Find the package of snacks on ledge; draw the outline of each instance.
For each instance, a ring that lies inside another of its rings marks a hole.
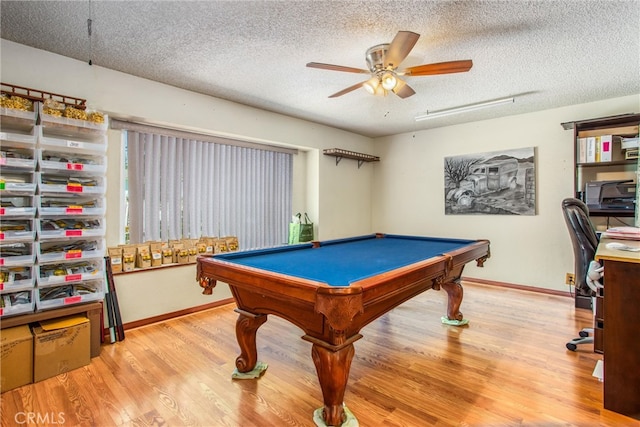
[[[155,241],[149,243],[150,250],[151,254],[151,266],[153,267],[162,265],[162,242],[155,242]]]
[[[136,265],[137,268],[147,268],[151,267],[151,255],[150,248],[148,244],[145,244],[137,246]]]
[[[237,236],[229,236],[224,238],[225,239],[228,251],[237,251],[239,248],[239,244]]]
[[[197,242],[196,246],[198,255],[206,255],[207,253],[207,246],[206,241],[205,241],[201,239]]]
[[[173,259],[173,250],[171,246],[170,246],[168,242],[163,242],[161,252],[162,250],[162,264],[170,264],[174,262]]]
[[[192,245],[186,248],[188,252],[188,262],[193,263],[195,263],[197,261],[198,251],[196,246],[194,245]]]
[[[205,245],[205,249],[204,253],[201,253],[201,255],[210,255],[214,253],[214,247],[213,238],[209,237],[201,237],[200,241],[199,239],[199,244],[203,244]]]
[[[112,247],[108,249],[108,253],[110,260],[112,273],[118,273],[122,271],[123,267],[123,252],[121,247]]]
[[[185,248],[183,243],[174,243],[172,247],[173,248],[174,258],[174,263],[185,264],[183,263],[188,263],[189,257],[188,250]]]
[[[213,242],[214,252],[215,254],[228,252],[228,249],[226,241],[224,238],[213,238]]]
[[[135,267],[136,247],[132,245],[126,245],[122,247],[123,255],[122,271],[132,271]]]

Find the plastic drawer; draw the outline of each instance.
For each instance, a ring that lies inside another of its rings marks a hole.
[[[34,149],[8,147],[3,144],[1,148],[0,163],[0,168],[7,170],[33,172],[36,168],[37,158]]]
[[[40,263],[62,262],[66,261],[81,260],[104,257],[105,251],[105,243],[103,238],[97,239],[69,239],[45,241],[36,243],[37,247],[37,258]]]
[[[35,148],[37,140],[38,135],[35,131],[35,127],[31,125],[31,129],[26,133],[21,133],[15,132],[11,130],[4,131],[0,131],[0,145],[4,147],[5,146],[29,148]]]
[[[102,155],[94,155],[52,151],[43,149],[38,149],[37,157],[40,167],[40,171],[57,173],[62,172],[74,172],[100,175],[104,175],[107,169],[106,156]]]
[[[13,195],[34,195],[36,190],[36,173],[5,171],[4,169],[0,169],[0,197],[4,198]]]
[[[105,235],[106,229],[104,218],[94,218],[84,217],[80,218],[70,217],[68,218],[63,218],[47,219],[43,218],[36,220],[36,228],[40,240],[55,239],[59,239],[69,237],[77,238],[90,237],[101,237]]]
[[[7,130],[14,131],[29,132],[33,131],[36,121],[36,111],[26,111],[3,107],[0,107],[0,125],[3,131]]]
[[[35,243],[33,242],[14,242],[12,243],[7,242],[3,243],[0,243],[0,266],[20,266],[33,264],[36,258]]]
[[[11,267],[5,267],[7,266],[0,267],[0,292],[4,293],[7,292],[11,292],[21,290],[26,290],[34,287],[35,283],[34,267],[30,265],[29,266]]]
[[[38,172],[36,175],[36,180],[41,194],[77,194],[104,195],[106,192],[106,179],[102,176],[88,176],[66,175],[43,173]],[[91,185],[86,184],[91,182]]]
[[[36,201],[36,206],[41,217],[47,217],[54,216],[58,217],[73,216],[91,216],[100,217],[105,215],[106,209],[104,198],[95,196],[89,196],[74,194],[67,194],[63,196],[37,196]]]
[[[31,218],[35,217],[36,209],[36,201],[34,196],[8,196],[2,198],[2,205],[0,208],[0,219],[3,221],[9,218]]]
[[[40,102],[38,105],[41,124],[48,132],[62,136],[75,136],[89,134],[105,134],[108,128],[108,115],[104,114],[104,123],[98,123],[74,118],[60,117],[44,113],[44,105]]]
[[[85,282],[44,288],[37,288],[35,305],[37,311],[53,309],[65,306],[100,300],[104,299],[104,279],[98,279]],[[90,288],[92,291],[87,292]]]
[[[35,289],[31,289],[10,293],[0,295],[2,299],[2,305],[0,308],[0,317],[5,317],[33,312],[35,309],[35,297],[34,299]]]
[[[38,287],[47,287],[96,279],[103,278],[105,273],[104,259],[94,259],[85,261],[37,265],[37,281]]]
[[[0,226],[0,243],[11,242],[16,242],[33,241],[35,238],[35,219],[3,219],[3,220]]]

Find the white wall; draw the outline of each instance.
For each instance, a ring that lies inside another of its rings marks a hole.
[[[365,234],[370,232],[370,205],[372,167],[365,167],[359,170],[346,160],[336,167],[332,157],[321,155],[322,149],[336,147],[367,153],[371,148],[371,139],[366,137],[310,122],[272,113],[195,93],[114,71],[1,39],[0,50],[0,73],[3,82],[86,99],[89,107],[108,113],[112,117],[134,119],[229,137],[308,150],[293,161],[297,163],[294,167],[296,187],[292,214],[306,211],[319,229],[318,237],[324,239],[351,234]],[[108,216],[107,221],[109,245],[117,244],[120,210],[117,193],[121,187],[120,172],[116,168],[121,162],[119,132],[109,132]],[[327,207],[324,198],[338,202]]]
[[[482,269],[468,264],[463,274],[468,277],[566,291],[565,273],[573,271],[573,254],[568,232],[560,209],[562,198],[574,196],[573,131],[563,129],[560,123],[572,121],[640,111],[640,95],[632,96],[538,112],[382,138],[375,140],[376,154],[382,159],[374,168],[373,222],[373,229],[386,232],[467,238],[485,238],[491,241],[491,258]],[[444,157],[518,148],[536,147],[537,167],[537,216],[490,215],[444,215]]]
[[[318,228],[317,238],[324,239],[377,232],[409,233],[464,238],[489,238],[492,243],[492,257],[483,269],[470,266],[464,271],[466,276],[495,281],[565,290],[564,274],[573,270],[573,254],[560,210],[560,200],[573,194],[573,156],[572,133],[561,128],[562,122],[640,111],[640,95],[491,120],[388,137],[375,140],[317,124],[255,109],[127,75],[1,39],[0,49],[1,61],[0,74],[3,82],[85,98],[91,107],[125,118],[137,118],[152,123],[167,124],[193,130],[300,148],[306,151],[295,159],[294,213],[307,211]],[[533,216],[444,216],[443,159],[448,156],[531,146],[536,147],[538,214]],[[117,231],[121,214],[119,202],[121,154],[118,132],[110,132],[108,191],[108,244],[117,244]],[[380,163],[365,163],[359,170],[356,162],[345,159],[335,166],[335,158],[322,155],[322,149],[336,147],[381,156]]]

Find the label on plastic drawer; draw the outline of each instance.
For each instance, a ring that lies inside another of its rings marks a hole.
[[[4,240],[5,236],[4,233],[0,233],[0,240]]]
[[[71,170],[82,171],[84,165],[80,163],[67,163],[67,170]]]
[[[4,283],[0,283],[0,291],[4,290]]]
[[[70,206],[66,208],[65,212],[68,214],[82,214],[83,212],[83,208],[79,206]]]
[[[70,250],[65,254],[65,258],[68,259],[82,258],[82,251],[80,250]]]
[[[67,191],[70,192],[83,192],[83,188],[82,185],[78,184],[71,184],[67,185]]]
[[[78,236],[82,236],[83,234],[83,230],[66,230],[65,236],[69,237]]]
[[[4,266],[4,258],[0,258],[0,266]]]
[[[65,282],[75,281],[83,279],[82,278],[82,274],[73,274],[69,275],[66,275],[65,278]]]
[[[82,297],[80,296],[72,296],[74,297],[69,297],[64,299],[64,304],[71,304],[81,302]]]
[[[0,165],[6,165],[7,158],[5,157],[0,157]]]
[[[83,148],[84,144],[81,142],[69,140],[67,140],[67,147],[72,148]]]
[[[5,208],[0,208],[0,215],[5,215]]]

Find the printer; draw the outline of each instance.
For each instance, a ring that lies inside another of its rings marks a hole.
[[[591,210],[627,210],[634,211],[636,202],[636,185],[633,180],[611,180],[609,181],[593,181],[585,183],[585,199],[587,207]]]

